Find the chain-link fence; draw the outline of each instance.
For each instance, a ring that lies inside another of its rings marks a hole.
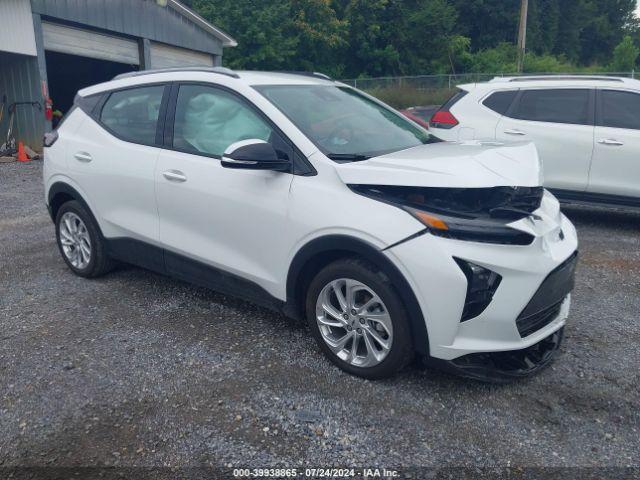
[[[513,74],[468,73],[470,74],[444,75],[431,75],[369,78],[350,79],[342,80],[342,82],[368,92],[391,106],[400,109],[416,106],[426,106],[441,105],[454,93],[456,86],[463,84],[486,82],[496,77],[517,76]],[[562,74],[554,73],[527,73],[526,76],[560,75],[605,76],[614,76],[635,78],[636,74],[632,72],[582,73],[566,73]]]
[[[443,89],[451,89],[461,84],[486,82],[496,77],[505,77],[518,76],[518,74],[494,73],[467,73],[461,74],[423,75],[415,76],[379,77],[369,78],[347,79],[341,81],[347,84],[363,90],[371,90],[387,88]],[[554,75],[589,76],[613,76],[635,78],[636,74],[633,70],[632,72],[581,73],[527,73],[521,75],[532,76]]]

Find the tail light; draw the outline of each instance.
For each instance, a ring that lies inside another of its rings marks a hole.
[[[442,129],[451,129],[460,124],[459,122],[451,112],[452,107],[467,95],[469,92],[465,90],[458,89],[454,95],[450,97],[432,117],[430,121],[430,127]]]
[[[434,128],[447,129],[452,129],[460,123],[458,121],[452,113],[448,111],[441,110],[435,113],[432,117],[430,121],[430,125]]]

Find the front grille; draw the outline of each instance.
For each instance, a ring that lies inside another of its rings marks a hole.
[[[527,317],[519,318],[517,321],[517,327],[521,337],[526,337],[542,329],[554,321],[560,313],[561,307],[563,302],[560,302],[540,312]]]
[[[573,289],[575,285],[575,272],[577,264],[578,253],[576,252],[552,272],[548,276],[539,288],[536,293],[517,319],[516,322],[521,337],[526,337],[552,323],[559,313],[563,302]]]

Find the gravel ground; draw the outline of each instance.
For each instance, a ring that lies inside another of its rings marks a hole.
[[[0,165],[0,466],[110,466],[167,467],[230,466],[259,467],[278,466],[497,467],[638,467],[640,455],[640,396],[638,390],[640,351],[640,213],[567,209],[580,234],[582,255],[573,307],[562,352],[553,366],[532,379],[505,386],[486,385],[415,367],[388,381],[369,382],[343,374],[324,360],[304,326],[253,305],[132,267],[124,267],[103,278],[89,281],[74,276],[60,259],[54,240],[54,229],[44,207],[40,162]]]

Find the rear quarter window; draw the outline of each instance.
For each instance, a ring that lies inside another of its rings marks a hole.
[[[444,111],[448,111],[457,103],[469,93],[470,92],[468,92],[464,90],[458,90],[455,94],[450,97],[442,106],[440,110]]]
[[[484,106],[501,115],[505,115],[508,111],[516,97],[519,90],[514,90],[512,91],[506,91],[496,92],[492,94],[482,102]]]

